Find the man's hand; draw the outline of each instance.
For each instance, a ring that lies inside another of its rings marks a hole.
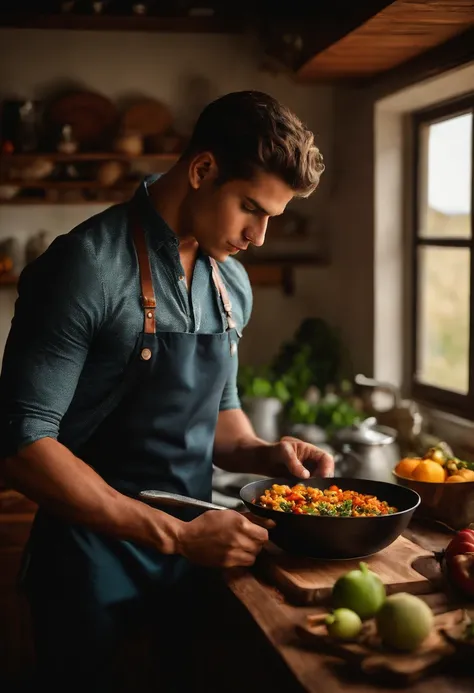
[[[270,462],[271,466],[279,467],[283,465],[289,470],[292,475],[303,479],[309,477],[310,473],[304,464],[308,462],[315,464],[314,474],[323,477],[332,477],[334,474],[334,460],[332,456],[325,451],[318,448],[313,445],[292,437],[283,437],[280,442],[272,445],[270,452]]]
[[[310,444],[293,437],[283,437],[279,443],[270,443],[257,437],[248,417],[241,409],[220,411],[216,431],[214,464],[220,468],[233,473],[248,473],[272,477],[285,476],[288,469],[294,477],[307,478],[311,475],[305,467],[305,463],[310,463],[314,470],[314,474],[324,477],[330,477],[334,475],[334,461],[331,455]]]
[[[192,562],[201,565],[209,567],[223,567],[248,566],[252,565],[268,538],[268,533],[266,529],[254,523],[239,513],[232,510],[215,510],[206,512],[190,522],[184,523],[178,537],[178,552]]]

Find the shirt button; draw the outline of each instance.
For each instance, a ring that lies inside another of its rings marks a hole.
[[[185,277],[183,276],[185,275],[179,275],[179,280],[182,281],[183,281]]]
[[[150,349],[148,348],[144,348],[141,352],[141,359],[147,361],[151,359],[152,353]]]

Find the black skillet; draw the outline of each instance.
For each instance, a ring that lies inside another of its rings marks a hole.
[[[370,480],[345,478],[335,478],[323,479],[318,476],[304,480],[299,479],[267,478],[249,483],[241,489],[240,496],[247,509],[256,516],[273,520],[276,526],[269,531],[269,537],[274,544],[288,552],[302,556],[319,559],[342,559],[361,558],[377,553],[392,543],[407,527],[421,500],[418,494],[411,489],[394,484]],[[292,514],[267,509],[255,502],[263,492],[274,484],[285,484],[292,485],[299,483],[325,490],[334,484],[343,489],[376,496],[379,500],[387,501],[390,506],[396,507],[398,511],[390,515],[369,517],[336,517]],[[225,507],[165,492],[151,490],[140,492],[140,498],[148,502],[159,505],[191,506],[205,510],[214,509],[225,510]]]
[[[298,479],[291,480],[279,478],[258,480],[243,487],[239,494],[249,511],[258,516],[271,519],[276,523],[276,527],[270,531],[270,538],[274,544],[291,553],[313,558],[344,559],[363,557],[377,553],[392,543],[407,527],[421,500],[417,493],[408,488],[389,483],[370,480],[347,478],[333,478],[325,479],[315,477],[304,480]],[[380,501],[387,501],[389,505],[397,508],[398,512],[389,515],[368,517],[340,517],[301,515],[270,510],[256,504],[255,500],[274,484],[284,484],[293,485],[299,483],[325,490],[334,484],[343,489],[376,496]]]

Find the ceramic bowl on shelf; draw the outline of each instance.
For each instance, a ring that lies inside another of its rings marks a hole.
[[[141,155],[143,152],[143,138],[141,134],[133,132],[121,132],[114,141],[114,151],[120,154],[132,157]]]

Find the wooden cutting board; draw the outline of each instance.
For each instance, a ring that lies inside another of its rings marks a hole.
[[[258,564],[259,569],[263,570],[266,578],[281,591],[288,600],[297,605],[323,604],[327,601],[337,578],[349,571],[359,567],[360,560],[334,561],[321,561],[293,556],[281,550],[269,543],[261,553]],[[363,559],[373,571],[377,573],[386,585],[387,594],[404,591],[414,594],[426,594],[438,590],[441,580],[441,574],[433,554],[401,535],[390,546],[371,557]]]

